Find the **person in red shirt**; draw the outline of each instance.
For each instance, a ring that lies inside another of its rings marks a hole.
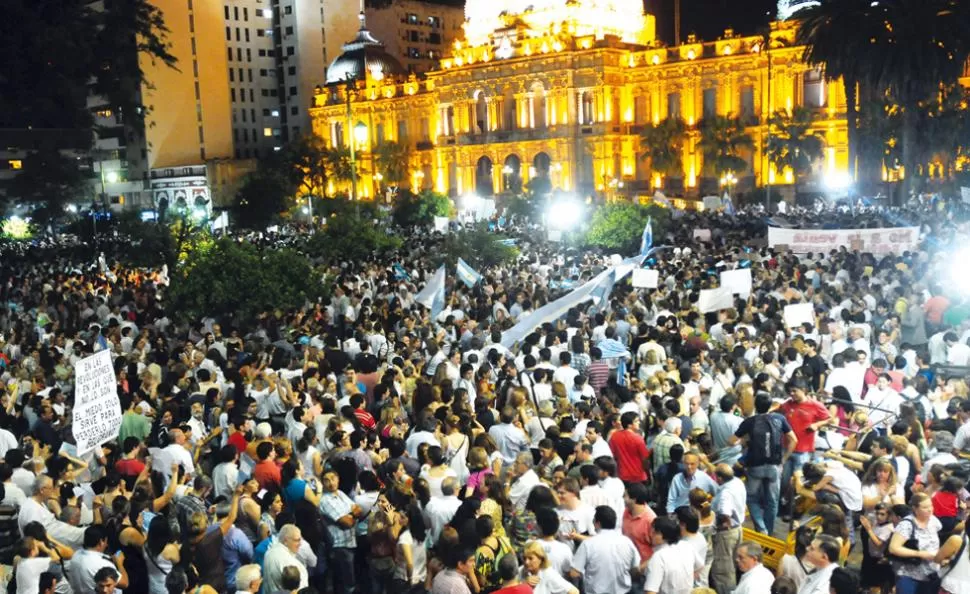
[[[141,442],[137,437],[131,436],[125,439],[123,446],[124,453],[122,459],[118,460],[115,465],[115,470],[126,482],[129,488],[133,488],[134,483],[137,478],[145,469],[145,463],[140,460],[139,457]]]
[[[256,451],[259,461],[255,466],[253,470],[253,477],[258,483],[261,489],[268,489],[272,487],[279,491],[281,487],[281,473],[280,468],[275,461],[275,454],[274,445],[270,442],[265,442],[258,445]]]
[[[245,436],[245,427],[248,421],[244,416],[238,416],[232,419],[229,428],[229,436],[226,443],[233,446],[239,455],[245,453],[249,444]]]
[[[648,462],[648,452],[643,437],[637,432],[639,421],[637,413],[632,410],[622,414],[620,418],[622,429],[618,431],[614,431],[609,440],[609,446],[617,463],[618,471],[618,476],[628,487],[632,484],[645,482],[647,478],[645,467]]]
[[[364,397],[358,393],[350,397],[350,404],[354,409],[354,414],[360,423],[363,429],[369,432],[376,430],[376,420],[364,407]]]
[[[793,379],[785,386],[790,398],[778,407],[778,412],[787,419],[797,439],[794,451],[785,462],[783,471],[782,488],[786,494],[790,491],[791,479],[794,472],[801,469],[804,464],[809,461],[815,450],[815,436],[818,430],[829,423],[834,423],[835,419],[826,407],[820,402],[809,396],[807,383],[800,379]]]
[[[964,487],[963,483],[958,477],[950,476],[944,479],[941,490],[938,491],[930,498],[933,505],[933,515],[939,519],[943,527],[942,532],[951,532],[957,524],[960,504],[959,493]]]
[[[624,498],[626,508],[623,515],[622,534],[630,539],[636,547],[641,557],[641,568],[645,573],[645,568],[653,553],[653,523],[657,516],[649,505],[650,499],[649,492],[644,484],[635,484],[628,487]],[[640,588],[638,590],[636,582],[632,591],[639,591],[643,590],[643,579],[639,580]]]
[[[497,570],[502,583],[502,587],[494,592],[494,594],[532,594],[532,587],[519,580],[519,567],[517,558],[515,553],[508,553],[498,561]]]

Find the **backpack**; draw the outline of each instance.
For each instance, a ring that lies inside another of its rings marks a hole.
[[[772,413],[758,414],[754,418],[749,443],[749,454],[754,451],[758,452],[758,457],[764,458],[765,464],[780,465],[783,457],[782,435],[781,428],[778,423],[773,422],[771,417]]]

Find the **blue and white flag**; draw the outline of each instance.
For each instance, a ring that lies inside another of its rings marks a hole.
[[[392,267],[393,272],[395,280],[403,280],[410,281],[410,276],[400,263],[394,263]]]
[[[459,279],[469,288],[474,287],[482,278],[481,274],[471,267],[469,264],[459,257],[456,266],[456,272]]]
[[[616,370],[616,377],[617,385],[624,387],[626,386],[626,375],[627,367],[625,358],[620,358],[617,365]]]
[[[601,341],[596,345],[602,353],[602,359],[620,359],[630,356],[630,352],[623,343],[615,339],[608,338]]]
[[[514,238],[509,238],[505,239],[497,240],[497,243],[507,246],[515,246],[516,244],[516,239]]]
[[[442,264],[427,284],[415,297],[416,302],[427,307],[430,311],[433,321],[444,308],[445,302],[445,266]]]
[[[648,219],[642,234],[640,249],[639,254],[645,256],[652,246],[653,242],[652,221],[652,217],[648,217]]]
[[[736,216],[736,211],[732,200],[726,193],[722,199],[722,203],[724,207],[724,212],[729,216]]]

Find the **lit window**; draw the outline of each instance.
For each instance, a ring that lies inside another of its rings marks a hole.
[[[267,127],[268,128],[264,128],[263,133],[265,137],[269,137],[273,135],[273,131],[272,129]]]
[[[279,111],[277,110],[272,110],[271,114],[273,118],[274,117],[279,117]]]
[[[19,170],[23,168],[22,160],[16,159],[18,160],[10,160],[9,163],[10,169],[17,170]]]

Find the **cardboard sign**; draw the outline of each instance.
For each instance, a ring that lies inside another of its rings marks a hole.
[[[657,270],[647,269],[634,269],[632,275],[632,286],[635,288],[639,288],[654,289],[658,287],[659,277],[659,273]]]
[[[783,314],[784,321],[787,328],[799,328],[805,323],[810,323],[813,327],[815,324],[815,315],[812,303],[799,303],[797,304],[786,305]]]
[[[850,240],[850,251],[855,252],[864,252],[864,241],[860,240]]]
[[[733,294],[738,294],[743,297],[750,295],[752,287],[752,277],[750,269],[740,269],[725,271],[720,273],[720,281],[721,287],[729,290]]]
[[[76,441],[78,456],[82,455],[100,445],[117,437],[122,423],[122,412],[117,391],[117,382],[109,350],[103,350],[77,362],[75,369],[75,402],[72,419],[72,433]]]
[[[773,246],[773,248],[777,254],[784,254],[788,252],[789,250],[789,245],[787,244],[777,244]]]
[[[700,291],[697,307],[701,313],[708,313],[730,308],[734,306],[734,298],[732,293],[727,289],[723,287],[712,289]]]

